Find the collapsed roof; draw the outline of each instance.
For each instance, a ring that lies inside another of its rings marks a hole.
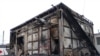
[[[89,23],[93,24],[93,22],[89,20],[82,15],[79,14],[71,9],[67,6],[62,3],[59,4],[51,8],[46,11],[45,11],[42,13],[36,16],[25,22],[11,29],[11,31],[19,28],[29,23],[29,22],[33,22],[32,21],[36,20],[36,18],[41,18],[47,15],[52,13],[58,9],[61,9],[59,8],[64,9],[69,9],[70,11],[73,15],[74,16],[78,17],[83,20],[88,22]]]

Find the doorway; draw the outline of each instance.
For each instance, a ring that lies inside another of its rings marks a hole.
[[[24,54],[24,37],[22,36],[20,37],[18,37],[17,40],[17,51],[19,52],[17,52],[19,56],[23,56]]]

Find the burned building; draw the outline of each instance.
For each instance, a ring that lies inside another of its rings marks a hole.
[[[94,39],[93,32],[93,23],[85,18],[84,16],[80,15],[62,3],[58,4],[59,5],[54,6],[48,10],[35,17],[24,23],[12,29],[11,28],[10,37],[10,47],[12,54],[16,55],[17,56],[22,56],[20,55],[29,56],[94,56],[98,55],[98,53],[95,47],[94,46],[94,42],[93,44]]]

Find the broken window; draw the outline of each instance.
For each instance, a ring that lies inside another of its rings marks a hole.
[[[73,39],[72,43],[73,41],[73,49],[77,48],[78,42],[77,44],[77,40]]]
[[[63,22],[64,26],[68,26],[69,28],[69,25],[65,18],[63,19],[64,23]]]
[[[33,49],[38,49],[38,42],[33,42]]]
[[[39,40],[38,39],[38,33],[34,33],[33,36],[33,41]]]
[[[48,39],[49,39],[48,34],[48,30],[44,30],[46,31],[42,31],[42,35],[41,39],[45,39],[43,40]]]
[[[28,43],[28,49],[31,50],[32,48],[32,43]]]
[[[29,29],[28,31],[28,35],[32,34],[32,29]]]
[[[80,23],[81,28],[85,31],[86,31],[85,24],[84,23]]]
[[[66,27],[64,27],[64,37],[71,37],[70,29]]]
[[[28,35],[28,41],[32,41],[32,35]]]
[[[72,46],[71,39],[65,38],[64,39],[64,48],[72,48]]]
[[[74,32],[72,30],[72,38],[74,38],[78,39],[78,38]]]

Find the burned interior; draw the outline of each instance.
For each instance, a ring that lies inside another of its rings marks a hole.
[[[60,3],[60,4],[39,15],[20,25],[12,29],[11,28],[11,33],[10,42],[11,50],[15,50],[11,52],[13,52],[16,56],[22,56],[20,55],[29,56],[56,56],[54,55],[59,56],[93,56],[98,55],[98,53],[94,46],[93,40],[94,42],[93,29],[93,23],[85,18],[84,16],[80,15],[69,8],[62,3]]]

